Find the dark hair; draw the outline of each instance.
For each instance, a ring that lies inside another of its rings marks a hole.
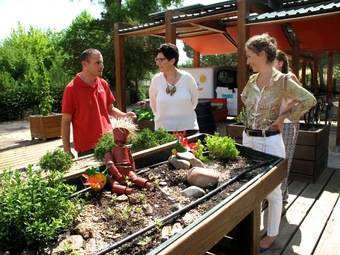
[[[283,63],[281,72],[284,73],[288,73],[289,69],[289,64],[287,55],[282,51],[281,50],[277,50],[276,59],[278,61],[284,62]]]
[[[175,65],[176,67],[179,59],[179,55],[178,48],[177,49],[176,45],[169,43],[164,43],[166,44],[161,44],[159,48],[156,50],[156,54],[161,53],[169,60],[173,59],[174,57],[175,61],[174,65]]]
[[[85,61],[87,61],[88,60],[90,56],[98,54],[100,54],[100,51],[94,48],[90,48],[85,50],[81,53],[80,58],[80,62]]]
[[[277,47],[277,43],[275,38],[268,35],[269,34],[264,33],[264,34],[252,36],[246,43],[246,48],[250,49],[251,50],[258,55],[260,52],[264,51],[267,57],[267,61],[271,63],[275,60],[276,56]]]

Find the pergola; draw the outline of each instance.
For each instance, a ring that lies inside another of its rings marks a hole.
[[[238,56],[237,76],[238,92],[242,91],[248,78],[245,53],[244,49],[247,38],[255,34],[268,33],[277,39],[279,48],[283,50],[292,56],[292,71],[298,75],[300,67],[302,71],[300,79],[304,85],[306,70],[306,66],[310,65],[312,73],[312,89],[314,94],[318,96],[317,75],[319,55],[326,52],[328,56],[327,83],[327,97],[331,98],[333,90],[333,52],[340,52],[340,35],[338,27],[340,23],[340,1],[310,0],[283,1],[277,0],[231,0],[210,5],[195,5],[158,13],[150,15],[153,21],[146,24],[120,29],[119,24],[115,24],[115,57],[116,91],[118,107],[124,110],[126,109],[125,96],[124,49],[124,39],[128,36],[154,36],[164,38],[166,42],[176,43],[176,39],[180,39],[194,49],[194,67],[200,67],[200,55],[204,55],[237,52]],[[340,125],[338,125],[337,140],[337,145],[340,145]],[[338,124],[340,117],[338,112]],[[238,108],[242,107],[239,102]]]

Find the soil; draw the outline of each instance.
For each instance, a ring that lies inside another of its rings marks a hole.
[[[176,170],[169,168],[168,164],[163,164],[156,167],[143,171],[140,175],[150,179],[154,182],[156,187],[154,191],[141,190],[135,189],[134,193],[128,196],[123,195],[117,196],[109,191],[105,191],[98,193],[87,193],[87,199],[82,211],[76,220],[73,228],[61,235],[56,245],[52,254],[66,254],[64,248],[66,239],[73,235],[81,235],[83,240],[80,250],[80,254],[94,254],[103,249],[110,251],[106,254],[145,254],[176,233],[188,225],[240,187],[249,180],[263,171],[259,168],[228,186],[216,195],[187,212],[180,214],[166,222],[159,220],[193,202],[194,201],[182,195],[181,191],[190,186],[186,181],[186,175],[188,170]],[[207,164],[207,168],[213,168],[220,172],[219,186],[231,178],[243,171],[245,167],[252,166],[261,162],[248,159],[240,156],[237,160],[231,160],[226,163],[221,163],[212,161]],[[124,243],[120,243],[121,240],[128,236],[133,234],[150,225],[155,225],[150,230],[128,242]],[[217,186],[205,190],[207,193]],[[115,244],[117,244],[117,248],[111,249]]]

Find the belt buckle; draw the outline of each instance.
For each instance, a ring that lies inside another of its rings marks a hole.
[[[262,130],[262,135],[263,137],[267,137],[266,134],[266,130],[262,129],[261,132]]]

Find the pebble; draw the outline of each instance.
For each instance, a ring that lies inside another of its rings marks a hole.
[[[170,156],[168,160],[171,165],[176,169],[190,169],[190,162],[186,160],[177,158],[178,157],[171,155],[173,156]]]
[[[207,193],[201,188],[196,186],[191,186],[187,188],[181,191],[181,192],[184,196],[189,197],[197,198],[201,197]]]

